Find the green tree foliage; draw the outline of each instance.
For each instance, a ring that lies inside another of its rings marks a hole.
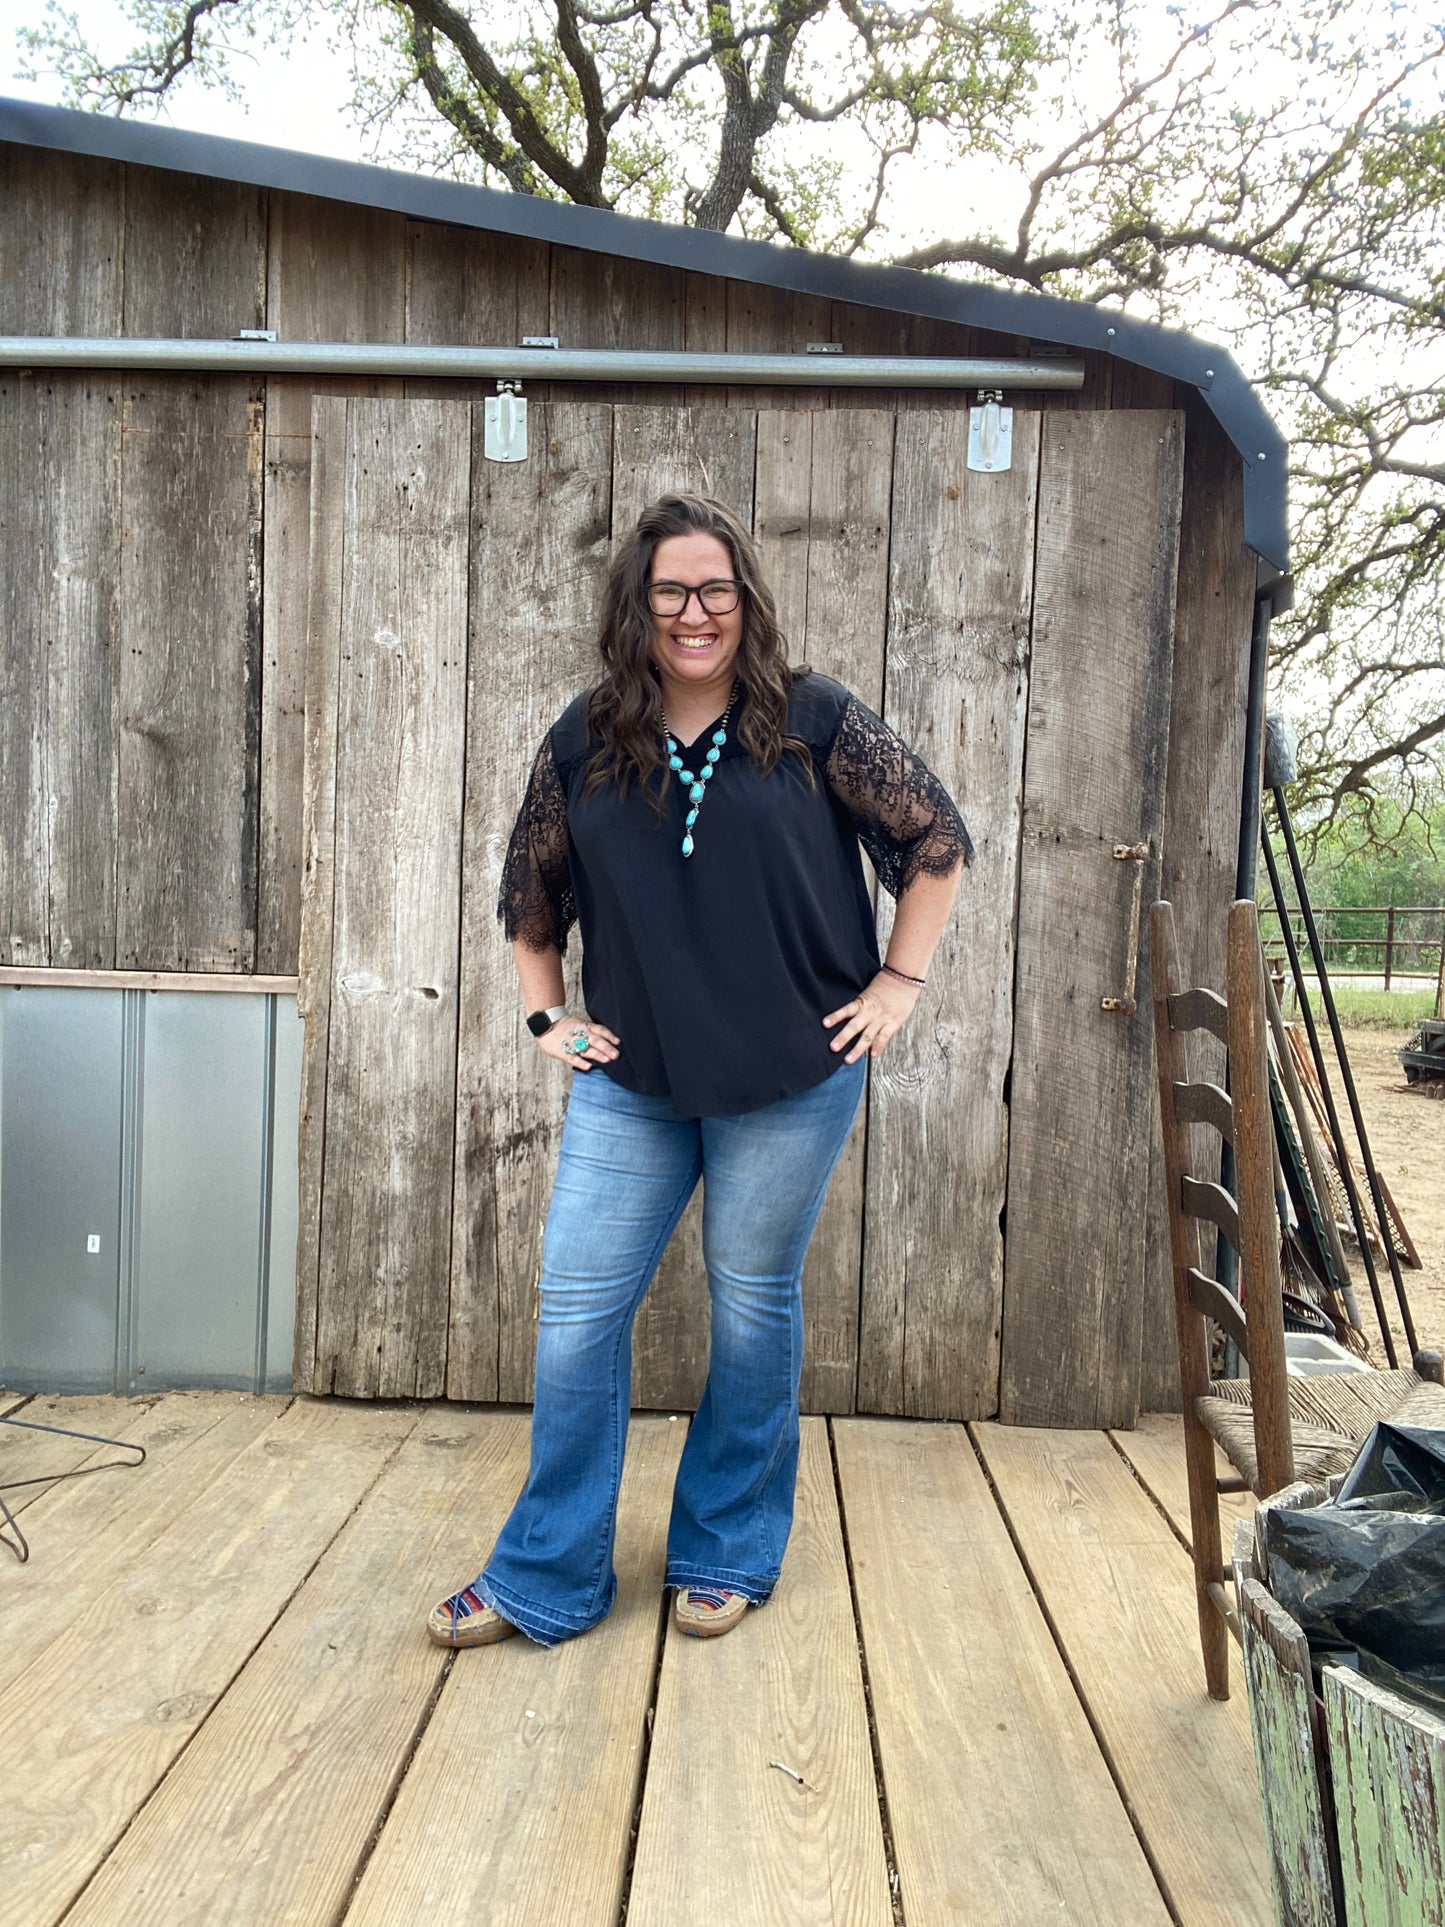
[[[1384,820],[1368,826],[1352,819],[1355,813],[1344,809],[1309,839],[1309,888],[1320,901],[1343,906],[1445,906],[1445,808],[1436,809],[1428,818],[1405,808],[1398,800],[1379,800],[1376,811]]]
[[[1322,934],[1328,941],[1327,959],[1332,968],[1376,975],[1382,973],[1386,923],[1378,911],[1396,906],[1395,937],[1413,945],[1396,953],[1393,966],[1396,973],[1432,977],[1438,974],[1445,893],[1445,805],[1423,813],[1416,803],[1386,793],[1371,798],[1368,812],[1354,799],[1322,821],[1305,824],[1300,838],[1310,899],[1318,911],[1328,906],[1334,913],[1322,919]],[[1273,901],[1267,877],[1261,869],[1258,896],[1262,909],[1272,909]],[[1406,916],[1410,907],[1429,908],[1437,914]],[[1266,923],[1266,936],[1272,938],[1276,925]],[[1350,907],[1376,914],[1349,915]],[[1279,857],[1282,875],[1288,876],[1282,852]]]
[[[1428,816],[1445,793],[1445,669],[1440,608],[1445,562],[1445,29],[1427,10],[1388,0],[1223,0],[1197,13],[1151,0],[986,0],[921,7],[846,0],[593,0],[130,0],[138,41],[123,62],[107,64],[89,52],[73,19],[51,0],[47,24],[31,35],[32,71],[58,71],[73,102],[116,113],[154,108],[186,74],[225,87],[250,38],[289,39],[321,17],[353,53],[356,103],[380,156],[528,192],[1115,305],[1224,340],[1265,391],[1292,442],[1297,613],[1275,627],[1275,696],[1301,726],[1301,806],[1384,834],[1393,820],[1381,797]]]

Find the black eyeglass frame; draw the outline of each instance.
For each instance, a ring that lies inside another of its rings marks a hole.
[[[671,618],[684,615],[692,598],[696,595],[701,613],[708,615],[732,614],[740,605],[747,584],[740,578],[714,578],[700,585],[690,586],[667,579],[649,582],[646,588],[648,606],[652,614]],[[683,600],[677,608],[659,609],[653,601],[654,593],[660,589],[682,592]],[[725,607],[710,607],[705,598],[706,592],[724,587],[732,588],[735,598]]]

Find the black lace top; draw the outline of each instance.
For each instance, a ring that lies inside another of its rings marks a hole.
[[[821,1018],[858,994],[879,968],[875,923],[858,850],[866,849],[883,886],[896,897],[919,873],[946,875],[973,856],[962,818],[938,779],[892,730],[840,684],[818,673],[802,672],[790,695],[787,730],[807,743],[820,780],[813,783],[791,751],[762,779],[731,728],[694,829],[695,853],[680,853],[688,799],[672,781],[660,824],[651,801],[635,787],[625,801],[610,787],[582,801],[587,764],[598,743],[587,731],[587,694],[572,703],[542,741],[508,848],[498,912],[508,935],[535,949],[564,948],[571,923],[580,924],[586,1010],[621,1038],[621,1054],[606,1072],[627,1089],[669,1097],[682,1116],[735,1115],[809,1088],[840,1067]],[[715,726],[697,739],[700,755]]]

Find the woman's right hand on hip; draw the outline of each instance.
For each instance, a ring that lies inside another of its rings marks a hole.
[[[620,1040],[607,1027],[585,1018],[576,1018],[569,1014],[561,1019],[537,1040],[541,1052],[579,1071],[589,1071],[594,1064],[607,1064],[619,1056]]]

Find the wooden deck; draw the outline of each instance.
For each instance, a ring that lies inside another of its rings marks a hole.
[[[427,1644],[421,1622],[433,1599],[470,1576],[525,1472],[524,1412],[174,1393],[148,1402],[4,1400],[18,1416],[127,1435],[148,1446],[146,1467],[12,1494],[34,1550],[26,1567],[0,1551],[0,1908],[9,1927],[182,1923],[506,1923],[508,1927],[676,1927],[691,1920],[760,1927],[829,1923],[1266,1923],[1274,1919],[1244,1699],[1207,1700],[1198,1655],[1177,1421],[1152,1418],[1134,1434],[1064,1433],[874,1420],[805,1421],[797,1527],[776,1599],[722,1642],[681,1640],[667,1628],[660,1588],[669,1485],[687,1421],[647,1415],[634,1421],[619,1535],[617,1610],[589,1636],[546,1652],[520,1641],[451,1657]],[[0,1425],[0,1480],[78,1463],[64,1442]]]

